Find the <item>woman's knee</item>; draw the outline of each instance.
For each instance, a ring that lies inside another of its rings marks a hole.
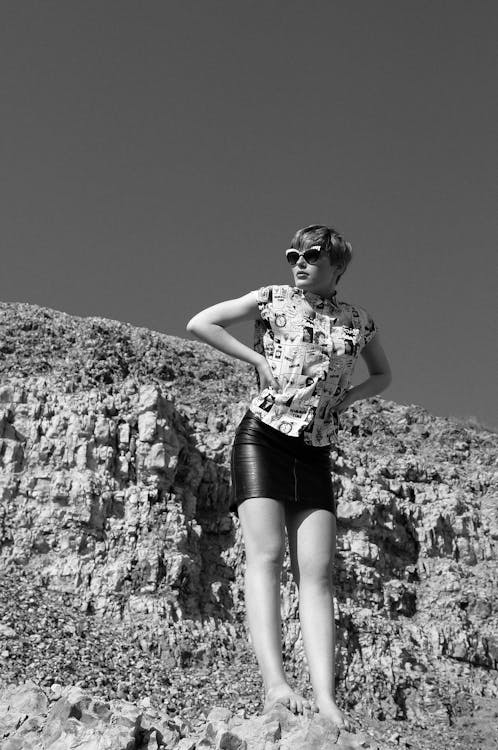
[[[330,586],[332,582],[332,561],[329,555],[319,556],[311,556],[301,556],[298,562],[299,576],[301,582],[312,582],[323,585]]]
[[[284,539],[279,537],[266,534],[258,538],[250,538],[245,540],[246,565],[282,567],[285,551],[285,546]]]
[[[297,561],[300,584],[305,580],[328,585],[331,578],[332,566],[335,554],[335,518],[330,512],[319,509],[305,510],[288,518],[289,539],[290,551]]]
[[[247,564],[282,566],[285,550],[285,529],[283,512],[277,501],[261,498],[250,498],[239,506],[239,515],[244,541]]]

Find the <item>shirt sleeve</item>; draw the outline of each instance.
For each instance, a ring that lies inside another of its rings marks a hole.
[[[273,310],[273,286],[266,286],[260,287],[257,291],[257,302],[261,317],[263,320],[270,321]]]

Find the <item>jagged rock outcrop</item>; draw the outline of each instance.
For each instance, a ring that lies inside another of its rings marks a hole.
[[[0,305],[0,569],[21,567],[49,589],[68,592],[84,613],[169,624],[164,656],[178,660],[187,622],[202,630],[206,621],[216,622],[233,641],[245,636],[242,588],[243,551],[237,521],[228,515],[230,443],[255,385],[251,370],[203,345],[104,319],[80,319],[32,305]],[[498,544],[497,435],[476,425],[432,416],[423,409],[374,398],[351,409],[344,417],[341,450],[335,453],[335,483],[338,501],[338,548],[335,568],[338,638],[338,695],[343,704],[379,718],[406,719],[423,725],[437,721],[448,723],[472,705],[473,696],[498,697],[498,585],[496,574]],[[296,592],[287,565],[284,572],[282,608],[286,623],[284,646],[289,671],[302,675],[304,660],[297,616]]]
[[[176,411],[172,399],[157,386],[124,381],[122,387],[108,386],[103,393],[94,387],[88,392],[61,392],[43,379],[26,384],[11,378],[10,384],[0,387],[3,418],[1,423],[3,476],[3,560],[27,566],[34,563],[47,586],[75,594],[86,611],[128,617],[144,613],[172,619],[222,613],[228,602],[221,601],[231,575],[219,549],[206,547],[206,536],[216,533],[226,549],[233,545],[234,528],[226,513],[228,493],[228,473],[195,444],[187,420]],[[217,503],[216,513],[210,514],[210,507]]]

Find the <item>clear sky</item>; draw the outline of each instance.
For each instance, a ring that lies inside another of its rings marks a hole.
[[[438,415],[471,416],[497,426],[496,290],[496,49],[498,5],[494,0],[160,0],[3,0],[0,6],[1,167],[1,300],[36,303],[73,314],[106,316],[186,338],[185,323],[198,309],[267,284],[292,281],[283,254],[296,228],[315,222],[335,225],[353,243],[354,259],[340,285],[340,297],[365,306],[377,321],[395,376],[385,397],[404,403],[419,403]],[[251,341],[250,325],[233,330],[246,341]]]

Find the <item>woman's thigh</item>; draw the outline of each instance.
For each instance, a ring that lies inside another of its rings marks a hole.
[[[293,571],[297,581],[304,576],[315,578],[323,578],[330,575],[332,563],[335,555],[336,537],[336,519],[332,512],[322,509],[308,509],[304,510],[288,509],[286,516],[286,521],[289,544],[289,549]]]
[[[279,501],[271,498],[256,497],[245,500],[238,505],[238,513],[243,535],[247,560],[250,562],[254,561],[270,563],[282,563],[285,549],[285,513],[283,504]]]

